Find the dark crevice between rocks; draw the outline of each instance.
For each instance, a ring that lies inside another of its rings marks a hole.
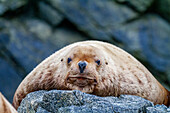
[[[62,13],[63,12],[57,9],[46,0],[39,0],[42,1],[48,5],[52,6],[50,7],[52,8],[64,16],[64,18],[58,25],[54,26],[52,26],[54,30],[58,28],[65,28],[70,30],[71,31],[78,32],[80,35],[88,38],[88,40],[93,40],[104,41],[105,42],[117,44],[121,42],[120,41],[115,39],[116,38],[111,38],[111,40],[105,40],[97,39],[89,34],[88,35],[88,31],[79,30],[81,29],[76,26],[76,25],[66,18],[65,17],[68,17],[66,15]],[[49,23],[48,21],[47,23]],[[112,37],[111,35],[110,37]]]
[[[72,31],[78,32],[82,35],[86,37],[90,37],[91,36],[87,36],[89,35],[84,32],[79,30],[76,25],[75,25],[67,19],[65,17],[58,25],[54,26],[54,29],[61,28],[66,28]]]
[[[36,9],[37,11],[36,7],[35,7],[39,0],[33,1],[35,0],[29,0],[27,4],[18,8],[14,10],[9,10],[5,12],[5,13],[0,16],[7,19],[11,19],[22,16],[27,17],[31,16],[29,17],[31,17],[36,14]]]
[[[116,0],[114,1],[119,4],[128,6],[130,8],[134,11],[138,13],[140,16],[140,17],[148,13],[152,7],[153,3],[154,5],[155,0],[152,1],[150,7],[149,5],[145,11],[138,11],[135,6],[134,6],[127,1],[121,2],[120,2]]]
[[[68,20],[69,19],[64,18],[61,23],[56,26],[54,26],[54,29],[61,28],[66,28],[70,30],[71,31],[78,32],[80,35],[88,38],[88,40],[96,40],[96,39],[89,34],[86,34],[88,33],[81,30],[79,30],[79,28],[74,24]],[[111,38],[113,39],[106,41],[108,40],[101,40],[97,39],[100,41],[102,41],[115,44],[120,44],[121,42],[115,38]]]
[[[114,0],[115,2],[121,5],[125,5],[132,9],[133,10],[138,13],[143,13],[139,11],[132,5],[127,1],[119,2],[118,0]]]
[[[43,2],[48,5],[55,10],[60,13],[63,14],[63,12],[59,10],[55,7],[47,0],[38,0],[42,2]]]
[[[55,28],[55,26],[54,26],[48,21],[41,17],[40,14],[39,3],[42,2],[43,2],[48,5],[52,8],[55,10],[57,10],[53,7],[51,6],[53,5],[51,5],[45,0],[38,0],[38,2],[34,3],[34,16],[38,18],[40,20],[44,21],[52,27]],[[58,10],[57,11],[58,13]]]
[[[14,10],[9,10],[5,12],[5,13],[0,16],[3,17],[7,19],[15,18],[19,16],[24,14],[27,10],[26,6],[23,6],[19,8]]]
[[[129,24],[129,23],[133,23],[133,22],[138,20],[142,18],[145,14],[139,14],[137,17],[129,19],[122,23],[122,25]]]
[[[64,19],[56,26],[54,26],[54,30],[58,28],[66,28],[70,30],[71,31],[77,32],[82,36],[86,37],[90,40],[95,39],[89,35],[85,32],[82,31],[78,29],[78,27],[67,19],[66,18]]]
[[[158,6],[157,3],[157,2],[158,1],[154,0],[153,1],[150,6],[148,6],[146,10],[142,12],[139,11],[132,5],[127,1],[123,2],[123,3],[116,0],[115,2],[122,5],[126,5],[127,6],[133,10],[138,13],[138,16],[134,18],[132,18],[122,23],[123,24],[131,23],[138,20],[142,18],[146,15],[154,14],[158,15],[164,19],[165,21],[170,22],[165,18],[167,17],[162,16],[160,12],[159,14],[159,10],[158,12],[157,9],[154,8]]]
[[[159,13],[155,10],[155,7],[157,7],[156,2],[157,4],[157,0],[153,0],[150,5],[150,7],[149,5],[145,11],[139,11],[131,4],[127,1],[121,2],[120,2],[117,0],[114,1],[119,4],[128,6],[130,8],[134,11],[138,13],[140,15],[137,17],[126,21],[130,21],[130,22],[134,20],[138,19],[143,16],[147,14],[153,13],[157,13],[155,14]]]
[[[39,13],[40,13],[40,10],[38,5],[40,5],[38,3],[41,2],[45,3],[45,4],[50,6],[50,8],[51,8],[62,15],[64,14],[59,10],[57,9],[52,5],[50,3],[48,0],[37,0],[40,1],[35,5],[35,9],[37,10],[35,13],[36,16],[40,19],[44,21],[50,25],[51,25],[51,27],[55,28],[54,29],[58,27],[59,25],[60,27],[60,23],[62,23],[62,21],[65,21],[65,16],[62,18],[64,18],[59,24],[55,25],[53,25],[48,21],[47,20],[43,20],[45,19],[41,17]]]
[[[147,10],[148,11],[143,12],[145,13],[138,14],[138,16],[134,18],[129,19],[122,23],[122,25],[126,25],[127,24],[132,23],[141,19],[142,18],[143,18],[147,15],[154,14],[158,14],[154,12],[151,12]]]
[[[124,44],[120,39],[119,41],[116,37],[112,36],[111,35],[112,40],[107,42],[110,43],[111,43],[121,48],[125,48]]]
[[[135,22],[136,21],[144,17],[145,16],[150,14],[151,13],[156,13],[154,12],[150,12],[150,10],[151,6],[149,6],[146,11],[138,13],[138,15],[136,17],[129,19],[122,23],[122,25]]]
[[[161,12],[159,12],[159,10],[155,7],[158,7],[159,6],[158,1],[159,0],[154,0],[151,6],[148,8],[147,13],[156,13],[157,14],[162,18],[169,23],[170,23],[170,22],[166,17],[161,14]],[[170,9],[169,8],[169,10],[170,10]]]

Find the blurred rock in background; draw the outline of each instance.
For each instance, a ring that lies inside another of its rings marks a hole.
[[[143,63],[150,71],[166,88],[170,89],[170,15],[170,4],[169,0],[149,0],[145,1],[141,0],[136,0],[134,1],[128,0],[58,0],[8,0],[0,0],[0,90],[7,98],[11,103],[15,91],[19,84],[26,75],[43,60],[54,52],[67,45],[74,42],[86,40],[99,40],[109,42],[118,46],[130,53]]]

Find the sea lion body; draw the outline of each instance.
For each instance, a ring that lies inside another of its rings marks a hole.
[[[162,104],[169,105],[168,101],[169,95],[169,91],[164,88],[153,76],[143,65],[132,56],[123,50],[115,46],[108,43],[97,41],[86,41],[82,42],[78,42],[67,46],[58,51],[50,56],[41,63],[29,74],[26,77],[21,83],[15,93],[13,101],[13,106],[17,109],[21,101],[28,93],[39,90],[49,90],[53,89],[64,90],[79,90],[83,92],[92,94],[100,96],[118,96],[122,94],[136,95],[142,97],[151,101],[155,104]],[[81,66],[78,64],[82,64]]]
[[[17,111],[15,109],[7,100],[1,93],[0,91],[0,113],[17,113]]]

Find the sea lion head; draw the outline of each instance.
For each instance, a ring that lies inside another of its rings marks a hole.
[[[95,88],[98,83],[98,77],[100,76],[100,72],[99,71],[101,70],[102,64],[103,61],[101,56],[102,52],[99,49],[92,46],[83,45],[79,45],[72,48],[72,50],[66,55],[67,57],[66,62],[65,62],[67,66],[67,75],[65,79],[66,86],[70,89],[75,90],[79,90],[86,93],[91,93],[93,92]]]
[[[106,51],[105,47],[97,43],[83,42],[78,42],[80,43],[75,43],[67,46],[57,51],[42,62],[31,72],[30,72],[27,76],[22,82],[17,89],[15,93],[13,101],[13,105],[17,108],[22,100],[28,93],[39,90],[49,90],[53,89],[62,90],[79,90],[86,93],[94,94],[100,96],[112,95],[110,93],[115,91],[112,87],[117,85],[113,85],[113,81],[112,80],[117,77],[112,77],[113,73],[116,69],[114,65],[108,65],[110,64],[114,64],[113,59],[112,61],[110,57]],[[111,68],[115,68],[113,71]]]

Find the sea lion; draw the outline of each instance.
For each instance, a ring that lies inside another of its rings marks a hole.
[[[164,88],[153,76],[143,65],[132,56],[123,50],[115,46],[105,42],[97,41],[86,41],[82,42],[78,42],[67,46],[56,52],[47,58],[41,63],[30,73],[26,77],[21,83],[15,93],[13,100],[13,106],[17,109],[21,101],[28,93],[39,90],[49,90],[53,89],[64,90],[79,90],[83,92],[92,94],[100,96],[118,96],[121,94],[125,94],[136,95],[142,97],[151,101],[155,104],[163,104],[168,105],[169,95],[169,91]]]
[[[7,100],[1,93],[0,91],[0,113],[17,113],[17,111],[15,109]]]

